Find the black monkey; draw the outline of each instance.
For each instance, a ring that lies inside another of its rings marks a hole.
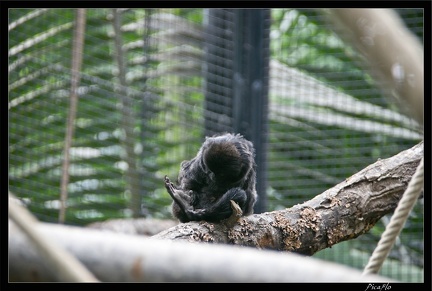
[[[182,162],[176,186],[170,182],[169,178],[165,176],[165,187],[173,200],[172,209],[172,214],[182,222],[205,220],[211,222],[218,222],[232,216],[231,199],[238,204],[245,216],[253,213],[253,207],[257,199],[256,186],[256,176],[255,151],[252,143],[239,134],[226,133],[206,138],[196,156],[192,160]]]

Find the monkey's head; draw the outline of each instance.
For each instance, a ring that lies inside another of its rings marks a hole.
[[[254,149],[252,143],[241,136],[241,135],[226,134],[218,136],[207,137],[202,147],[202,153],[203,161],[202,161],[207,169],[214,173],[216,179],[228,183],[233,183],[240,182],[252,168],[254,164]]]

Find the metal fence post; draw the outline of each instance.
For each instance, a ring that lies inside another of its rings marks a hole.
[[[205,134],[210,135],[220,132],[228,131],[242,134],[254,143],[256,151],[257,175],[257,189],[259,200],[255,207],[255,213],[266,211],[266,190],[267,186],[266,163],[266,151],[268,124],[267,118],[268,98],[269,52],[270,9],[207,9],[205,16],[205,89],[206,94],[205,103]]]
[[[233,127],[235,132],[242,133],[245,137],[253,142],[256,150],[257,176],[257,191],[259,196],[259,200],[255,206],[255,213],[266,212],[266,190],[267,186],[266,163],[268,122],[267,118],[268,100],[269,56],[269,39],[270,9],[236,9],[234,12],[234,55],[233,59],[234,63],[233,86]]]

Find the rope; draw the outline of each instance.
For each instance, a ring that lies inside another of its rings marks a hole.
[[[370,274],[374,274],[378,273],[394,244],[396,240],[407,220],[408,216],[419,197],[423,186],[424,175],[423,162],[423,158],[422,158],[412,178],[409,183],[407,188],[400,201],[390,221],[382,235],[380,240],[376,248],[370,258],[368,263],[363,271],[363,275]]]

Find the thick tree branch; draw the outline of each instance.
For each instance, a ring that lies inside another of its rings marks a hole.
[[[334,187],[306,202],[284,210],[252,215],[240,218],[236,224],[231,228],[222,223],[194,222],[183,223],[157,234],[152,238],[163,239],[232,244],[287,251],[309,255],[340,242],[355,238],[369,231],[380,218],[394,210],[423,156],[423,141],[417,145],[390,158],[377,161]]]

